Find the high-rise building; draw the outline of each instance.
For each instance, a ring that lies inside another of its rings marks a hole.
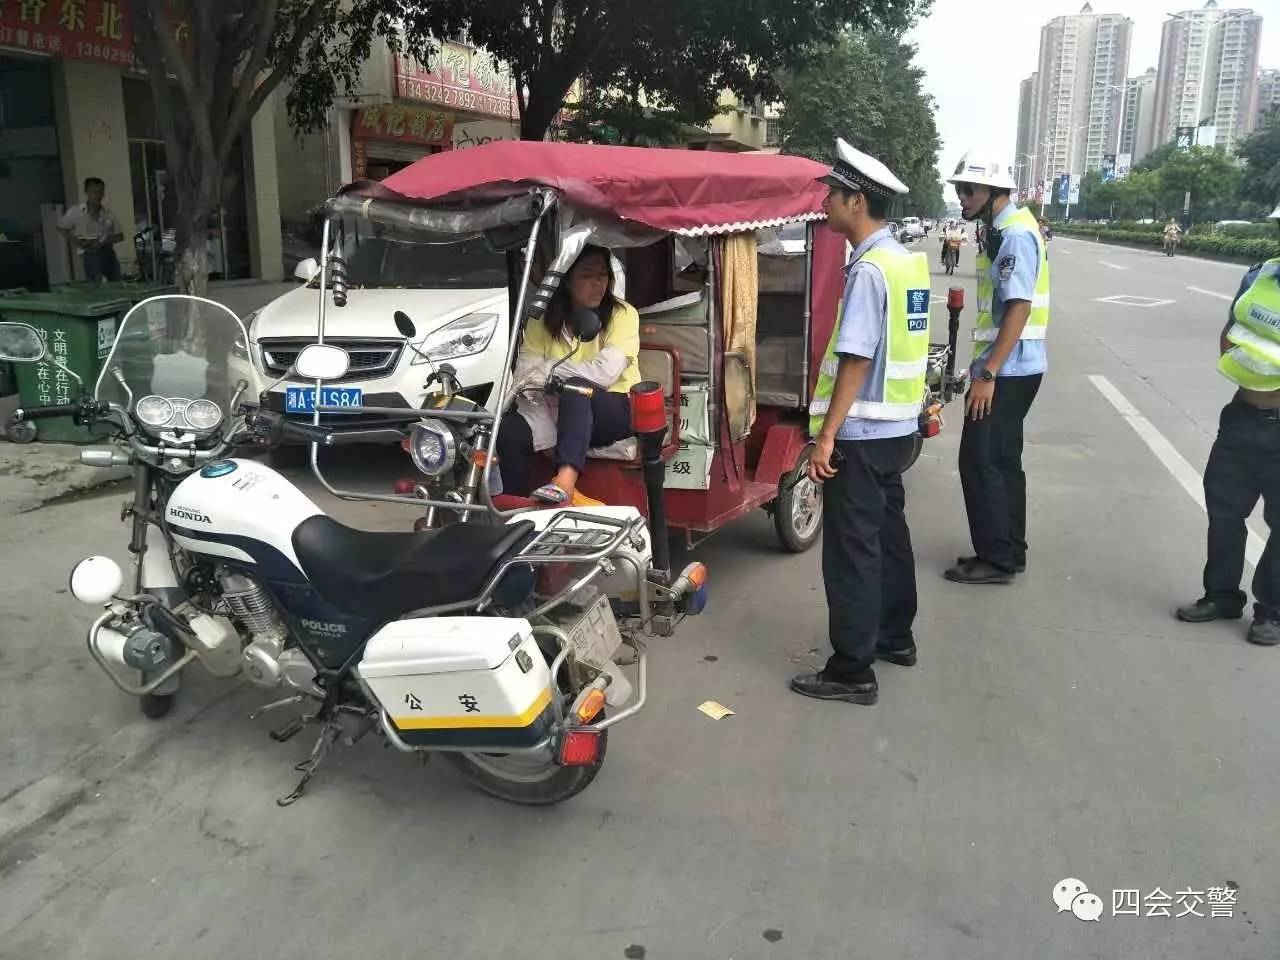
[[[1154,148],[1154,122],[1155,118],[1154,99],[1157,72],[1155,68],[1150,68],[1142,75],[1130,78],[1127,82],[1119,148],[1117,153],[1130,155],[1132,163],[1136,164]]]
[[[1034,164],[1037,152],[1037,143],[1035,119],[1036,86],[1039,74],[1033,74],[1020,82],[1017,135],[1017,155],[1014,160],[1019,195],[1025,197],[1033,192],[1035,180],[1034,175]]]
[[[1031,183],[1064,173],[1079,174],[1102,167],[1105,155],[1118,153],[1133,20],[1118,14],[1095,14],[1087,2],[1077,15],[1056,17],[1041,29],[1038,77],[1032,121],[1035,159]]]
[[[1209,0],[1202,9],[1172,14],[1163,25],[1155,99],[1155,146],[1172,141],[1179,127],[1216,127],[1215,144],[1229,150],[1252,131],[1257,119],[1255,94],[1262,18],[1249,8],[1222,9],[1215,0]]]
[[[1258,71],[1257,88],[1257,104],[1255,113],[1254,130],[1259,129],[1272,109],[1280,106],[1280,69],[1262,69]]]

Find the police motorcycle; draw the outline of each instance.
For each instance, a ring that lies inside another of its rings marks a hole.
[[[604,764],[609,728],[640,710],[648,695],[644,635],[671,634],[677,621],[705,605],[705,568],[693,564],[675,578],[655,574],[649,532],[637,511],[562,510],[486,524],[460,524],[428,534],[365,532],[339,524],[286,478],[260,461],[234,456],[238,445],[308,441],[317,477],[319,448],[333,443],[340,428],[289,421],[259,406],[246,331],[235,314],[211,300],[168,295],[140,302],[126,315],[94,390],[67,404],[18,410],[18,422],[68,416],[113,438],[112,448],[83,450],[86,464],[133,466],[133,493],[122,514],[131,524],[132,571],[103,556],[88,556],[71,572],[71,593],[101,611],[87,632],[87,653],[121,691],[139,698],[144,714],[157,719],[171,710],[184,671],[196,663],[218,678],[236,678],[283,694],[250,717],[293,708],[300,712],[270,736],[283,743],[310,726],[320,731],[294,790],[276,801],[284,807],[296,801],[336,743],[352,745],[370,732],[403,753],[444,753],[476,786],[496,797],[521,804],[556,804],[586,789]],[[302,349],[288,375],[316,385],[342,377],[350,361],[344,350],[324,343]],[[0,360],[56,364],[34,327],[0,321]]]

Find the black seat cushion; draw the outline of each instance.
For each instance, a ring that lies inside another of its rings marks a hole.
[[[507,525],[457,524],[427,533],[370,532],[349,528],[326,516],[316,515],[299,524],[291,539],[302,570],[323,598],[336,606],[369,620],[386,621],[418,608],[461,603],[478,597],[498,564],[532,537],[535,527],[529,520]]]

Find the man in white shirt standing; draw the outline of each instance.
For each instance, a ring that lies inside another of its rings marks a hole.
[[[121,267],[112,245],[123,240],[123,233],[116,218],[104,204],[105,182],[99,177],[87,177],[84,183],[85,201],[68,209],[58,223],[59,230],[81,251],[86,277],[93,282],[121,280]]]

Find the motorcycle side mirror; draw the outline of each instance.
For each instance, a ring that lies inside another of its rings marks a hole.
[[[602,328],[600,317],[596,311],[588,308],[578,308],[573,311],[572,318],[574,332],[582,342],[590,342],[596,339]]]
[[[303,379],[328,380],[339,379],[348,372],[350,359],[346,350],[330,344],[313,343],[308,345],[298,354],[294,368],[297,375]]]
[[[396,310],[393,315],[393,318],[397,329],[402,336],[412,340],[416,335],[416,326],[408,315],[400,310]]]
[[[34,363],[44,359],[46,352],[46,345],[38,330],[29,324],[9,321],[0,323],[0,361],[27,363]]]
[[[314,258],[308,258],[300,261],[296,266],[294,273],[294,279],[298,282],[305,284],[310,282],[320,273],[320,267],[318,261]]]

